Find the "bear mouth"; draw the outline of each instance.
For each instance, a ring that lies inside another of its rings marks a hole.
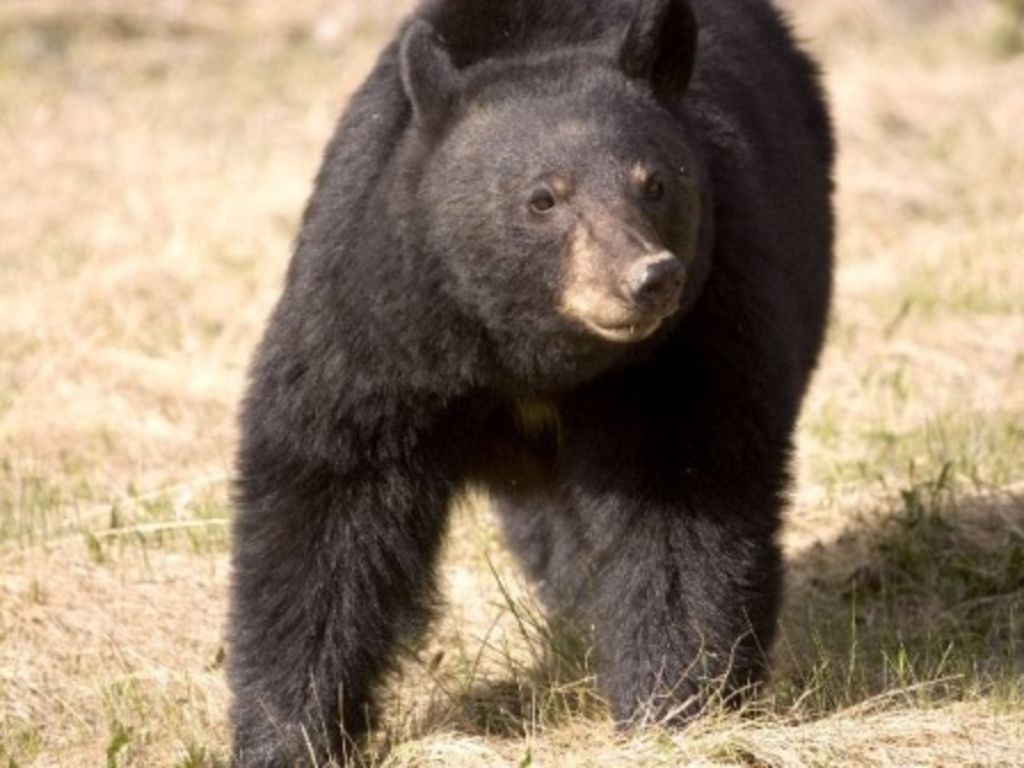
[[[607,323],[590,320],[584,321],[588,329],[605,340],[620,344],[635,343],[647,339],[659,329],[665,319],[671,312],[650,317],[638,318],[623,322]]]
[[[650,337],[661,327],[665,320],[677,312],[681,305],[681,294],[668,297],[655,304],[630,301],[621,296],[604,294],[597,297],[587,296],[587,301],[579,302],[568,311],[563,313],[578,324],[583,326],[588,333],[615,344],[628,344],[637,343]]]

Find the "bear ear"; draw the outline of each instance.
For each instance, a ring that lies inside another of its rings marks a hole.
[[[460,84],[460,76],[430,23],[418,19],[410,25],[403,36],[400,49],[400,68],[403,87],[412,106],[414,120],[417,126],[425,130],[433,130],[439,128],[451,112],[458,95]]]
[[[698,30],[696,21],[688,0],[636,0],[636,8],[619,51],[618,62],[620,68],[629,78],[649,81],[656,97],[663,101],[681,95],[688,85],[695,66]]]

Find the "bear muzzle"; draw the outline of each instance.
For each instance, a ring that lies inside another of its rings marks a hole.
[[[682,261],[668,250],[641,254],[627,261],[612,257],[600,250],[577,245],[571,254],[569,275],[562,298],[561,313],[581,324],[590,332],[615,343],[633,343],[648,338],[660,327],[664,320],[678,310],[686,282],[686,269]]]

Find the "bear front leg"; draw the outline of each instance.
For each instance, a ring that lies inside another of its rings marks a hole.
[[[623,430],[602,430],[602,422],[590,418],[571,457],[566,499],[581,526],[573,543],[561,546],[565,555],[551,569],[561,583],[562,599],[592,631],[601,665],[600,686],[609,699],[617,722],[685,722],[698,714],[713,695],[734,703],[739,693],[762,678],[774,633],[781,590],[781,558],[776,538],[785,472],[785,452],[719,470],[685,458],[686,450],[636,421]]]
[[[634,505],[619,499],[594,499],[585,505],[590,510],[603,506],[601,517],[628,519],[628,524],[614,527],[616,540],[595,563],[583,602],[594,631],[598,653],[605,665],[602,685],[618,721],[685,721],[698,714],[710,696],[719,695],[733,701],[737,693],[761,679],[774,632],[780,589],[780,556],[771,531],[741,523],[729,511],[727,502],[694,508],[680,498],[676,503],[643,501]]]
[[[435,596],[435,565],[443,533],[448,502],[447,485],[431,476],[427,468],[406,462],[338,476],[326,467],[290,466],[243,460],[238,516],[234,528],[233,587],[230,625],[229,678],[232,690],[233,761],[239,766],[325,765],[329,759],[349,760],[370,722],[373,689],[393,663],[401,643],[414,638],[426,625]]]

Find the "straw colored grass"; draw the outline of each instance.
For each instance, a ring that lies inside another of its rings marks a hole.
[[[1024,754],[1024,217],[1024,88],[1024,9],[1010,0],[787,0],[799,32],[824,63],[841,145],[837,203],[841,221],[836,306],[827,349],[801,422],[796,487],[785,538],[790,580],[772,683],[739,714],[717,709],[682,734],[651,727],[624,735],[611,729],[585,643],[548,626],[515,570],[481,498],[459,506],[444,567],[449,606],[421,651],[387,690],[386,715],[366,760],[383,766],[1019,765]],[[333,121],[409,3],[379,5],[303,0],[280,4],[240,0],[6,0],[0,7],[0,486],[0,763],[11,766],[215,766],[227,761],[223,636],[234,415],[249,355],[279,289],[301,209]]]

